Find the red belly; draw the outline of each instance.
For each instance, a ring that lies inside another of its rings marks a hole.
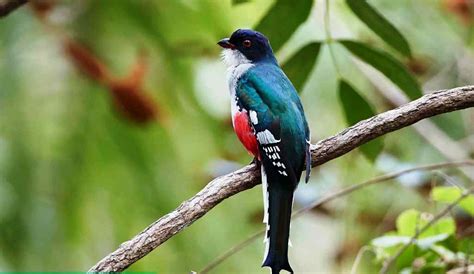
[[[259,155],[258,144],[252,128],[251,127],[249,121],[249,117],[247,111],[241,112],[236,112],[233,119],[234,129],[239,139],[249,153],[256,157],[260,159]]]

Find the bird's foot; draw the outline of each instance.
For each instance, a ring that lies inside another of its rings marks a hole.
[[[253,160],[248,164],[250,165],[255,164],[258,169],[260,168],[261,162],[256,158],[258,157],[254,157]]]

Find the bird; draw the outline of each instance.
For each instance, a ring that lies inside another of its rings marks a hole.
[[[238,29],[228,38],[224,38],[217,43],[222,49],[222,58],[227,67],[227,79],[230,93],[232,121],[234,130],[238,138],[248,152],[254,156],[254,161],[260,166],[261,174],[264,209],[263,221],[266,225],[265,239],[266,247],[262,267],[271,267],[271,274],[278,274],[282,269],[294,274],[288,259],[288,251],[291,215],[295,191],[304,170],[306,174],[304,181],[308,182],[311,170],[310,139],[310,132],[301,101],[295,88],[278,64],[268,39],[262,33],[249,29]]]

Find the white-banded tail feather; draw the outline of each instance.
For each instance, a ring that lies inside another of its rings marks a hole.
[[[262,189],[264,208],[264,214],[263,221],[266,225],[266,229],[264,238],[263,242],[265,243],[266,247],[265,246],[264,261],[267,256],[269,249],[269,243],[268,232],[270,228],[269,221],[269,198],[268,187],[267,176],[265,171],[263,165],[261,165],[261,171]]]

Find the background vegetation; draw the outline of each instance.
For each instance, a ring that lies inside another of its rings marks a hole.
[[[64,1],[31,2],[0,21],[0,271],[59,271],[86,270],[99,259],[202,188],[210,179],[233,170],[251,160],[234,135],[230,121],[225,67],[221,62],[216,41],[231,34],[236,28],[255,27],[268,35],[283,67],[298,88],[311,126],[313,142],[336,133],[350,124],[394,107],[408,98],[417,98],[424,92],[474,83],[474,53],[473,8],[468,0],[367,1],[341,0],[288,0],[222,1],[218,0],[134,1]],[[472,168],[412,173],[387,184],[364,189],[295,220],[292,224],[292,248],[289,256],[297,272],[349,272],[359,251],[372,250],[371,255],[362,256],[358,270],[361,274],[380,269],[381,263],[420,229],[445,203],[455,201],[465,187],[473,183],[474,172]],[[474,110],[465,110],[438,117],[418,126],[400,130],[314,170],[311,182],[298,188],[295,207],[304,206],[332,190],[363,181],[382,173],[441,161],[474,158]],[[199,221],[132,266],[129,270],[182,273],[201,269],[217,256],[262,227],[261,189],[254,188],[224,202]],[[420,236],[421,240],[402,254],[393,270],[410,272],[441,273],[465,263],[474,252],[473,225],[474,197],[469,197],[447,217]],[[265,273],[260,267],[264,245],[258,240],[217,267],[214,272]]]

